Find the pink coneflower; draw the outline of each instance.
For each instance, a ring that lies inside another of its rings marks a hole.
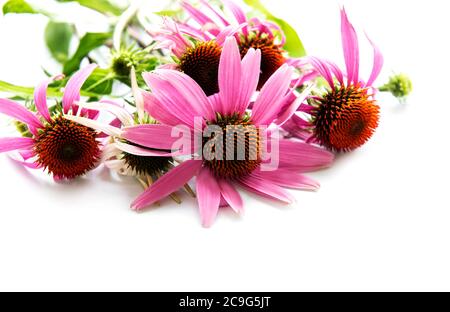
[[[282,66],[265,84],[256,100],[251,114],[247,109],[258,85],[261,55],[259,50],[250,49],[242,61],[238,45],[234,37],[228,37],[225,43],[219,65],[219,94],[207,97],[199,85],[190,77],[178,71],[161,69],[143,76],[153,93],[145,93],[147,111],[162,124],[125,128],[122,136],[127,140],[141,146],[160,149],[172,149],[179,138],[172,135],[178,131],[180,125],[187,129],[194,137],[199,133],[195,121],[200,118],[200,133],[204,132],[200,144],[203,151],[202,157],[196,157],[194,149],[188,149],[188,154],[193,158],[184,162],[170,171],[133,202],[132,208],[140,210],[162,199],[181,187],[195,176],[199,207],[203,225],[207,227],[212,224],[222,203],[228,205],[237,212],[243,211],[243,202],[235,186],[239,186],[259,195],[291,204],[293,198],[284,188],[315,190],[319,184],[300,174],[329,166],[334,159],[331,153],[305,143],[280,139],[279,144],[279,166],[271,171],[265,171],[264,167],[268,162],[263,146],[271,145],[275,149],[271,136],[273,132],[263,127],[271,124],[278,118],[277,123],[281,124],[290,117],[292,113],[287,113],[280,119],[280,110],[285,103],[286,97],[290,97],[293,91],[290,86],[294,69],[287,65]],[[245,158],[236,158],[236,145],[245,145]],[[303,94],[299,100],[292,103],[287,111],[294,112],[307,95]],[[212,127],[223,131],[223,137],[205,134]],[[221,148],[225,158],[214,158],[215,153]]]
[[[245,56],[250,48],[261,50],[261,73],[258,88],[259,90],[276,70],[286,63],[285,52],[283,48],[285,41],[285,37],[280,27],[273,23],[255,18],[248,18],[243,10],[232,1],[228,0],[219,1],[232,13],[233,18],[228,18],[222,10],[215,7],[205,0],[200,1],[200,7],[193,6],[190,1],[182,0],[181,5],[190,17],[185,21],[173,21],[167,18],[164,28],[155,33],[155,39],[161,42],[160,47],[169,47],[174,55],[178,57],[178,69],[194,79],[202,88],[208,96],[217,93],[219,89],[217,75],[221,50],[225,36],[234,35],[238,41],[241,57]]]
[[[11,117],[27,126],[30,132],[30,137],[0,138],[0,152],[6,152],[17,151],[20,157],[17,161],[29,168],[36,169],[44,169],[57,180],[64,179],[72,179],[82,175],[95,168],[100,157],[100,144],[97,140],[97,135],[94,130],[66,119],[64,115],[79,114],[93,119],[97,115],[91,111],[79,109],[76,103],[80,100],[80,89],[97,65],[90,65],[76,73],[69,81],[65,89],[62,101],[62,108],[57,107],[56,112],[50,113],[47,103],[47,88],[50,81],[45,81],[36,88],[34,99],[37,113],[30,111],[20,104],[7,99],[0,99],[0,112]]]
[[[329,86],[324,95],[313,98],[309,105],[301,105],[300,110],[312,116],[312,121],[309,123],[296,116],[284,125],[285,129],[298,137],[305,138],[308,129],[312,129],[313,133],[309,140],[316,142],[329,149],[340,152],[353,150],[365,144],[372,136],[378,126],[379,118],[379,107],[376,103],[375,98],[376,88],[372,85],[379,75],[383,65],[383,57],[378,48],[369,40],[374,50],[374,62],[372,72],[367,82],[360,79],[359,70],[359,64],[360,58],[358,38],[354,28],[348,19],[346,12],[343,8],[341,12],[342,26],[342,39],[346,70],[342,71],[338,66],[331,62],[313,57],[309,58],[312,65],[326,80]]]

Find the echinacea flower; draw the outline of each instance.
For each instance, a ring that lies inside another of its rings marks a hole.
[[[177,162],[172,156],[176,155],[170,151],[145,148],[129,142],[122,137],[122,127],[131,127],[139,125],[149,125],[157,123],[144,111],[144,103],[142,95],[139,91],[134,68],[132,66],[131,73],[131,81],[132,89],[136,106],[136,112],[132,114],[121,105],[109,100],[103,100],[98,103],[94,102],[86,103],[79,103],[81,108],[102,112],[108,112],[116,117],[110,124],[97,120],[93,120],[82,116],[66,115],[66,119],[72,121],[90,128],[101,134],[107,135],[102,151],[101,163],[110,169],[121,175],[135,177],[141,184],[146,189],[169,170],[173,168]],[[171,198],[178,203],[181,203],[180,199],[174,194],[170,194]],[[183,187],[189,194],[194,195],[188,184]]]
[[[219,2],[232,13],[233,18],[229,18],[221,9],[215,7],[206,0],[200,0],[200,7],[195,7],[190,1],[182,0],[181,5],[188,15],[185,21],[174,21],[170,19],[166,19],[164,28],[154,33],[155,40],[160,41],[160,47],[168,47],[178,59],[177,69],[183,72],[195,80],[209,96],[219,91],[219,84],[217,80],[218,69],[223,42],[226,36],[234,35],[238,41],[240,52],[242,58],[246,55],[250,48],[261,50],[261,73],[258,86],[259,90],[278,68],[287,62],[283,48],[285,41],[285,37],[280,27],[274,23],[256,18],[248,18],[243,10],[231,0],[223,0]]]
[[[378,126],[380,109],[375,100],[376,90],[373,84],[379,75],[383,65],[383,57],[379,49],[369,39],[374,51],[374,57],[372,73],[366,82],[360,78],[359,68],[360,56],[358,39],[353,25],[349,22],[346,12],[342,8],[341,13],[341,26],[343,50],[345,59],[346,70],[342,71],[337,65],[329,61],[313,57],[308,58],[314,68],[325,79],[329,86],[324,94],[313,98],[309,105],[302,105],[299,111],[312,115],[312,122],[307,122],[295,115],[284,127],[293,134],[304,139],[310,128],[313,133],[309,140],[320,144],[331,150],[341,152],[349,151],[359,148],[371,138]]]
[[[219,94],[208,97],[194,80],[185,74],[175,70],[163,69],[144,74],[144,78],[153,93],[145,93],[146,109],[160,124],[124,128],[122,136],[129,141],[149,148],[178,150],[180,137],[174,135],[180,128],[187,129],[189,136],[181,138],[187,146],[200,133],[199,146],[183,149],[191,158],[168,172],[132,203],[132,209],[141,210],[169,195],[196,176],[196,187],[200,213],[203,225],[207,227],[211,226],[222,204],[228,205],[238,213],[243,211],[243,202],[235,186],[239,186],[261,196],[290,204],[294,199],[284,188],[315,190],[319,184],[300,173],[317,170],[330,165],[333,160],[333,154],[306,143],[274,139],[272,130],[267,128],[278,118],[276,122],[281,124],[287,120],[305,98],[305,93],[289,107],[282,120],[278,117],[286,99],[293,91],[290,86],[294,69],[287,65],[282,66],[265,84],[255,102],[251,114],[247,109],[257,88],[260,70],[261,51],[250,49],[242,61],[238,45],[234,37],[228,37],[225,42],[219,65]],[[279,161],[279,165],[269,171],[266,167],[269,162],[264,146],[270,146],[274,157]],[[242,158],[236,156],[237,146],[243,146]],[[210,133],[211,128],[219,131],[214,134]],[[202,151],[200,157],[197,153],[199,147]],[[223,157],[216,157],[218,151]]]
[[[97,114],[91,111],[79,109],[77,103],[80,99],[80,89],[97,65],[89,65],[74,75],[67,84],[62,101],[62,108],[58,104],[52,114],[47,103],[47,88],[51,80],[44,81],[35,89],[34,102],[38,113],[30,111],[20,104],[7,99],[0,99],[0,112],[22,123],[28,127],[30,135],[25,137],[0,138],[0,152],[8,152],[17,151],[18,155],[14,159],[30,169],[43,169],[53,176],[55,180],[72,179],[83,175],[96,167],[100,156],[100,143],[97,139],[97,133],[93,130],[63,117],[73,115],[81,115],[91,119],[96,118]]]

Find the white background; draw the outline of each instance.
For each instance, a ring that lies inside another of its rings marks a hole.
[[[405,106],[386,95],[381,96],[382,118],[377,134],[365,147],[349,155],[339,156],[333,168],[312,175],[322,183],[322,189],[316,193],[296,192],[297,204],[287,207],[244,194],[247,211],[244,217],[237,217],[229,211],[222,211],[212,229],[202,229],[194,201],[186,196],[182,207],[166,200],[161,206],[139,214],[129,210],[129,204],[141,191],[140,186],[131,180],[122,182],[101,169],[71,184],[56,184],[42,174],[35,174],[14,164],[4,154],[0,158],[0,290],[171,291],[387,291],[450,290],[450,264],[449,135],[448,118],[450,111],[448,78],[450,50],[448,45],[450,24],[448,1],[360,0],[345,2],[350,18],[358,29],[367,31],[385,53],[386,65],[380,84],[393,72],[406,71],[414,81],[415,91]],[[41,37],[47,19],[41,16],[9,16],[0,20],[0,79],[23,85],[34,85],[43,77],[40,66],[48,64],[48,56]],[[310,54],[331,58],[342,63],[339,26],[339,3],[335,1],[315,1],[267,0],[267,4],[275,13],[291,22],[298,30]],[[367,47],[361,57],[370,66],[372,55]],[[8,122],[3,119],[2,134]],[[78,15],[70,11],[70,18]]]

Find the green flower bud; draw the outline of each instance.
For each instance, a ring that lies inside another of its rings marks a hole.
[[[127,48],[123,48],[118,51],[112,51],[112,59],[110,67],[112,71],[116,74],[119,79],[129,84],[129,79],[132,67],[134,67],[139,78],[141,72],[150,71],[155,69],[159,62],[157,57],[151,55],[148,51],[144,49],[144,50],[132,46]]]
[[[400,74],[390,77],[389,82],[380,88],[379,89],[380,91],[385,92],[389,92],[397,98],[402,99],[406,98],[406,97],[412,93],[413,87],[411,79],[405,74]]]

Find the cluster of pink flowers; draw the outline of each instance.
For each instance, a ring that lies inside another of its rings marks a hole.
[[[0,99],[0,112],[15,119],[27,129],[21,137],[0,138],[0,152],[8,152],[14,160],[29,168],[45,170],[57,180],[78,178],[101,164],[123,175],[133,175],[146,190],[131,203],[132,210],[142,210],[168,197],[180,203],[177,192],[183,189],[197,199],[202,223],[206,228],[212,225],[221,207],[230,207],[237,213],[243,213],[244,204],[238,189],[243,189],[264,198],[290,204],[295,199],[286,189],[316,191],[320,184],[304,174],[332,166],[335,153],[352,151],[368,141],[378,126],[379,110],[375,97],[378,91],[374,84],[383,67],[383,58],[378,48],[369,40],[374,52],[372,73],[366,81],[359,74],[360,51],[357,34],[344,9],[341,10],[343,51],[346,67],[341,69],[334,62],[312,56],[293,58],[284,49],[286,39],[281,28],[275,23],[257,18],[249,18],[243,9],[230,0],[222,0],[223,7],[217,7],[205,0],[196,4],[183,0],[180,5],[188,15],[184,19],[164,18],[163,24],[147,30],[157,44],[154,48],[175,60],[141,76],[146,85],[140,85],[133,69],[130,76],[135,105],[133,111],[123,102],[106,98],[97,102],[82,101],[80,90],[97,65],[92,64],[83,68],[71,77],[64,89],[64,95],[55,107],[48,108],[46,89],[54,78],[41,84],[35,89],[34,104],[31,108],[7,99]],[[323,79],[327,85],[319,90],[315,83]]]

